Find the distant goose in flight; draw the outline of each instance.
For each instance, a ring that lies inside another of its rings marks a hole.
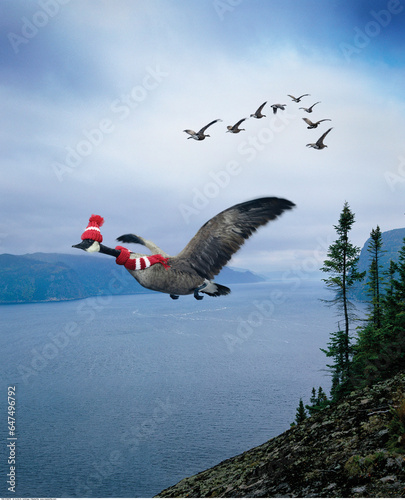
[[[210,135],[204,133],[206,129],[217,122],[222,122],[222,120],[220,119],[216,119],[208,124],[202,128],[197,132],[193,130],[189,129],[185,129],[184,131],[191,136],[186,139],[188,139],[192,138],[198,141],[201,141],[205,139],[205,137],[210,137]]]
[[[299,97],[298,98],[293,96],[289,94],[288,95],[294,102],[299,103],[301,101],[302,97],[306,96],[310,96],[310,94],[304,94]]]
[[[244,118],[240,120],[237,123],[232,126],[227,126],[227,132],[235,133],[239,133],[241,131],[246,130],[244,129],[239,128],[240,124],[248,118]]]
[[[272,104],[271,106],[273,110],[273,113],[276,114],[278,109],[282,110],[286,110],[285,109],[286,104]]]
[[[158,251],[159,255],[148,255],[131,252],[123,247],[110,248],[102,244],[102,236],[99,228],[104,222],[102,217],[94,215],[90,218],[88,226],[82,236],[82,242],[72,246],[90,252],[98,252],[115,257],[118,264],[124,265],[131,275],[145,288],[169,294],[172,299],[178,299],[180,295],[193,295],[198,301],[203,298],[199,292],[212,296],[228,295],[231,289],[211,281],[251,235],[261,226],[281,215],[284,211],[292,209],[295,205],[290,200],[274,197],[268,197],[249,201],[235,205],[223,211],[204,224],[181,252],[174,256],[169,256],[153,243],[133,234],[126,234],[116,239],[125,243],[139,243],[149,248],[154,252]]]
[[[253,117],[259,119],[267,116],[263,114],[262,115],[262,111],[267,102],[266,100],[255,112],[255,113],[250,115],[250,117]]]
[[[320,123],[324,121],[332,121],[329,119],[323,119],[316,122],[312,122],[310,119],[306,118],[302,118],[308,125],[307,129],[312,129],[317,128]]]
[[[312,113],[313,109],[313,107],[317,104],[321,102],[317,102],[315,103],[311,106],[309,108],[303,107],[298,108],[301,109],[302,109],[308,113]]]
[[[328,133],[333,129],[331,128],[330,128],[318,139],[316,143],[310,143],[305,146],[310,147],[319,150],[323,149],[328,146],[323,143],[323,141]]]

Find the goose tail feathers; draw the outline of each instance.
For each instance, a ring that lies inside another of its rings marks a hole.
[[[210,296],[215,297],[226,295],[230,294],[231,292],[230,288],[227,287],[213,282],[208,282],[207,286],[205,288],[200,290],[201,293],[204,293]]]

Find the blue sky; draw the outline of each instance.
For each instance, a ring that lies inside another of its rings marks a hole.
[[[232,260],[231,265],[265,272],[280,269],[306,269],[320,267],[328,244],[335,238],[334,228],[345,200],[357,216],[351,239],[360,247],[377,224],[384,231],[404,226],[405,150],[404,140],[405,120],[405,1],[342,1],[304,0],[296,1],[215,0],[206,2],[48,0],[36,1],[2,0],[0,4],[0,52],[1,134],[0,253],[24,254],[38,251],[72,253],[92,212],[104,216],[104,242],[113,247],[118,235],[132,231],[156,242],[169,253],[178,253],[207,219],[235,203],[262,196],[283,196],[295,202],[298,208],[260,230]],[[266,119],[244,121],[244,131],[236,135],[225,133],[226,126],[252,114],[264,100]],[[202,142],[187,140],[184,128],[198,129],[217,117],[223,120],[210,128],[211,137]],[[314,141],[330,126],[334,127],[322,152],[305,147]],[[314,130],[307,130],[303,116],[316,120],[330,118]],[[286,111],[274,116],[269,105],[275,102],[287,103]],[[298,94],[311,93],[297,105],[286,94]],[[311,116],[298,108],[320,101]]]

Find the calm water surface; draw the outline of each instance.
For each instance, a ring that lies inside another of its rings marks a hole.
[[[95,298],[72,302],[0,306],[1,385],[0,389],[1,497],[150,497],[183,478],[215,465],[221,461],[262,443],[286,430],[294,419],[300,396],[307,403],[313,386],[329,390],[330,380],[324,370],[327,359],[318,348],[327,346],[329,333],[336,330],[336,317],[319,300],[326,293],[320,284],[263,283],[252,285],[232,285],[233,293],[227,297],[197,301],[190,296],[174,301],[164,294],[152,294]],[[17,485],[15,494],[7,491],[7,388],[16,385],[17,461]]]

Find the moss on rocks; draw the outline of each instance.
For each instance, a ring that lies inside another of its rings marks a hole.
[[[212,468],[185,479],[161,492],[157,497],[362,497],[403,497],[405,493],[405,435],[405,376],[402,371],[393,378],[351,394],[340,402],[318,413],[267,442],[242,454],[224,461]]]

